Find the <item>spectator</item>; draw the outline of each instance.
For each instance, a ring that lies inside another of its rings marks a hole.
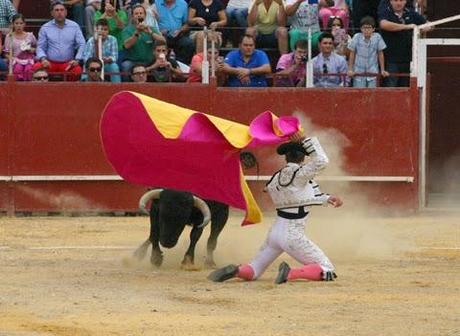
[[[24,31],[25,21],[22,14],[15,14],[12,19],[12,31],[6,38],[5,43],[4,52],[9,62],[12,62],[14,76],[17,81],[30,81],[32,76],[32,67],[34,63],[35,54],[37,43],[37,41],[33,33]],[[12,58],[10,60],[10,49],[12,50],[11,54]]]
[[[406,2],[406,8],[409,9],[415,10],[416,9],[416,5],[420,8],[422,13],[426,6],[426,4],[424,0],[411,0]],[[391,7],[390,0],[381,0],[378,6],[377,15],[379,16],[381,15]]]
[[[211,71],[212,63],[214,62],[216,78],[217,78],[217,85],[222,86],[225,80],[224,65],[224,60],[222,56],[219,56],[219,47],[215,45],[214,55],[212,49],[212,44],[208,41],[207,48],[207,59],[209,63],[209,74],[211,77]],[[203,52],[193,55],[192,61],[190,67],[190,71],[187,83],[202,83],[202,65],[204,58]]]
[[[349,41],[351,38],[350,36],[344,28],[343,22],[341,18],[337,16],[331,16],[328,21],[327,26],[327,31],[331,32],[334,37],[334,51],[338,54],[347,57],[348,55],[348,50],[347,46]]]
[[[194,53],[195,47],[193,42],[189,35],[188,16],[188,10],[187,3],[183,0],[156,0],[156,7],[159,17],[159,27],[161,32],[166,38],[168,46],[174,50],[177,56],[177,59],[183,63],[189,64]]]
[[[67,14],[67,10],[61,2],[55,2],[51,7],[52,20],[46,23],[40,28],[37,49],[37,57],[40,61],[34,64],[34,69],[44,68],[51,73],[55,72],[60,73],[70,72],[69,80],[78,80],[82,70],[79,64],[83,57],[83,53],[85,45],[85,40],[81,30],[77,23],[66,18]]]
[[[169,55],[167,45],[165,41],[157,41],[155,45],[152,64],[151,64],[145,68],[150,76],[148,76],[148,81],[157,82],[170,82],[174,80],[181,80],[183,75],[178,63],[175,59],[171,59],[168,55]]]
[[[74,22],[76,22],[84,34],[85,34],[85,11],[84,0],[66,0],[61,2],[68,8],[66,9],[70,9],[70,16]],[[51,0],[53,4],[55,2],[52,0]]]
[[[0,30],[0,79],[3,79],[4,77],[5,76],[1,73],[4,72],[6,72],[8,69],[7,65],[2,57],[3,51],[2,53],[3,49],[2,41],[3,39],[2,33]]]
[[[93,36],[94,32],[95,15],[96,11],[100,11],[101,4],[101,0],[87,0],[87,4],[85,8],[85,18],[86,38],[88,39]]]
[[[108,23],[106,19],[98,19],[96,26],[96,32],[101,35],[102,45],[102,57],[104,69],[104,73],[109,73],[111,82],[117,83],[121,82],[121,78],[119,74],[120,70],[117,64],[118,52],[118,46],[117,41],[115,37],[109,35],[109,28]],[[93,36],[87,42],[85,49],[83,58],[85,62],[90,58],[97,57],[96,52],[97,48],[97,42]]]
[[[312,49],[316,50],[317,48],[319,36],[321,35],[321,31],[319,23],[319,5],[323,6],[327,6],[326,0],[313,1],[307,0],[286,0],[286,13],[290,18],[290,28],[289,33],[290,49],[294,51],[295,47],[296,41],[300,39],[304,39],[308,40],[308,32],[310,28],[311,30],[312,37],[311,44]]]
[[[163,41],[165,40],[158,30],[145,24],[144,22],[146,14],[145,8],[141,5],[137,5],[133,7],[132,16],[132,24],[129,25],[124,29],[122,34],[124,42],[124,46],[126,50],[125,54],[125,58],[122,64],[122,70],[125,74],[129,72],[134,63],[138,63],[146,65],[152,63],[153,55],[153,47],[154,41]]]
[[[103,82],[104,80],[103,76],[102,75],[102,68],[103,66],[101,60],[95,57],[91,57],[87,59],[85,63],[85,67],[87,74],[83,80],[83,81],[92,82]]]
[[[49,81],[49,76],[47,71],[43,68],[37,68],[39,69],[35,69],[32,76],[32,81],[47,82]]]
[[[336,16],[341,18],[343,25],[344,29],[348,30],[349,26],[349,9],[348,5],[345,0],[332,0],[332,6],[328,6],[322,7],[319,11],[319,17],[322,22],[323,28],[327,27],[328,21],[331,16]]]
[[[306,67],[308,48],[308,40],[297,40],[295,47],[295,51],[281,56],[276,67],[276,71],[278,76],[275,77],[275,86],[292,86],[301,87],[305,86],[306,76]]]
[[[189,4],[189,12],[188,21],[190,26],[199,29],[199,31],[194,32],[191,37],[195,39],[196,49],[196,53],[203,52],[203,46],[204,34],[202,30],[205,26],[211,30],[208,35],[208,39],[220,44],[222,43],[222,39],[221,32],[215,30],[219,28],[225,27],[227,23],[227,19],[224,7],[220,0],[191,0]]]
[[[131,69],[131,78],[132,82],[143,83],[147,82],[147,71],[144,65],[140,64],[135,64]]]
[[[230,0],[227,5],[225,10],[227,18],[227,26],[231,28],[236,28],[234,27],[243,28],[247,28],[248,25],[247,20],[249,7],[252,1],[250,0]],[[233,32],[227,29],[224,33],[227,37],[231,36]]]
[[[334,51],[334,38],[332,34],[328,32],[324,32],[319,38],[319,45],[320,53],[312,59],[314,76],[314,86],[317,87],[325,87],[323,88],[345,86],[347,83],[345,78],[339,74],[347,75],[347,63],[344,57],[336,54]],[[326,74],[334,74],[329,76]]]
[[[94,19],[96,22],[102,18],[107,20],[109,27],[109,35],[114,36],[117,40],[118,47],[119,53],[118,58],[118,62],[120,65],[124,58],[124,51],[123,47],[124,41],[122,36],[122,32],[125,27],[128,23],[128,15],[124,9],[120,9],[120,1],[109,0],[105,0],[101,2],[101,6],[100,10],[95,12]]]
[[[412,59],[412,44],[413,28],[417,25],[426,23],[426,19],[412,9],[405,8],[406,0],[390,0],[390,7],[380,13],[379,20],[382,36],[387,46],[385,50],[385,69],[390,73],[410,73],[410,63]],[[409,76],[400,77],[390,76],[385,78],[384,82],[384,86],[393,87],[409,86]]]
[[[354,35],[348,47],[350,52],[348,71],[349,77],[353,77],[353,87],[377,87],[377,77],[362,77],[364,76],[354,77],[355,74],[366,73],[380,73],[384,78],[389,74],[385,71],[384,54],[383,50],[387,47],[380,34],[375,32],[375,21],[370,15],[361,19],[361,32]]]
[[[11,19],[17,12],[10,0],[0,0],[0,32],[4,33],[5,34],[9,32],[9,28],[11,20]]]
[[[267,87],[266,75],[271,73],[271,69],[268,57],[265,52],[255,49],[255,39],[253,35],[244,35],[241,40],[239,50],[234,50],[228,53],[226,57],[223,71],[229,75],[228,82],[228,86],[233,87]]]
[[[247,34],[256,36],[256,44],[258,48],[278,48],[280,54],[284,54],[288,52],[288,35],[286,27],[286,14],[282,0],[255,0],[250,8],[248,16],[248,25]]]

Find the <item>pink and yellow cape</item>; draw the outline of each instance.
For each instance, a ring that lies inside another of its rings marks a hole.
[[[128,182],[149,187],[158,187],[189,191],[204,199],[212,199],[246,211],[243,225],[260,222],[262,218],[261,212],[245,180],[239,160],[240,150],[261,146],[277,144],[285,141],[301,127],[296,117],[278,117],[267,111],[257,116],[249,126],[184,108],[133,92],[125,91],[114,95],[105,108],[100,123],[100,133],[105,154],[117,173]]]

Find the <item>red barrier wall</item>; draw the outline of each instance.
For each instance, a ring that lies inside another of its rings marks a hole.
[[[418,93],[416,89],[308,89],[283,88],[251,89],[216,88],[212,86],[173,84],[133,84],[49,83],[43,84],[6,82],[0,84],[0,174],[6,179],[10,176],[37,175],[108,175],[115,174],[103,153],[100,143],[98,125],[102,110],[112,94],[122,90],[132,90],[189,108],[246,123],[265,110],[270,110],[279,115],[290,115],[296,110],[312,121],[316,126],[336,130],[348,138],[351,145],[345,149],[344,167],[348,175],[375,176],[414,176],[416,183],[392,182],[366,182],[352,183],[352,192],[363,190],[378,203],[404,206],[414,210],[418,203],[417,189],[418,145]],[[61,211],[65,210],[132,211],[137,209],[137,201],[144,189],[118,181],[48,181],[4,182],[0,183],[0,211],[11,213],[18,211]],[[281,161],[263,158],[273,158],[273,147],[257,151],[261,163],[260,175],[269,175]],[[260,192],[263,182],[251,182],[251,187],[264,206],[267,198]],[[246,173],[255,176],[255,169]],[[328,183],[332,189],[335,183]]]

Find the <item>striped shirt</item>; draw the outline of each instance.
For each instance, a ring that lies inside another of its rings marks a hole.
[[[349,44],[347,48],[355,52],[355,62],[353,66],[353,71],[356,73],[379,73],[378,53],[386,48],[386,45],[383,39],[379,33],[373,33],[370,39],[366,39],[362,33],[356,33],[353,37]]]

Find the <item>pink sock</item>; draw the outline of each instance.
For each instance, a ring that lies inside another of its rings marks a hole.
[[[322,274],[323,270],[319,264],[309,264],[299,268],[291,269],[288,276],[288,280],[303,279],[312,280],[317,281],[322,280]]]
[[[244,265],[240,265],[238,271],[237,277],[249,281],[253,280],[254,275],[254,271],[252,267],[250,265],[246,264]]]

